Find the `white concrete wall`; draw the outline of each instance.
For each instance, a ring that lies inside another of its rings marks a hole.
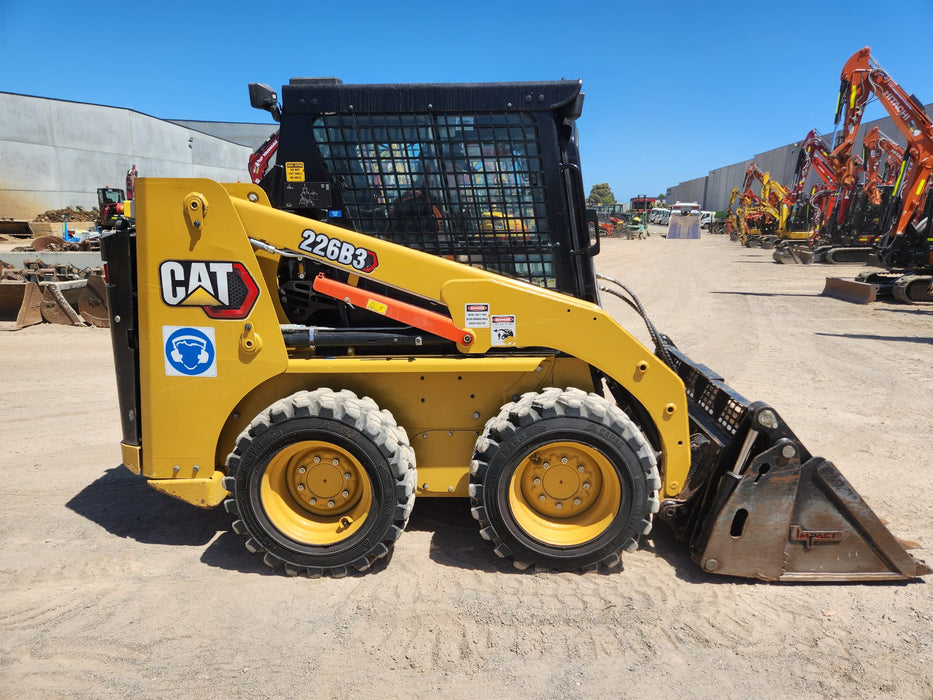
[[[104,186],[124,188],[126,171],[135,164],[140,176],[165,177],[204,177],[222,181],[249,181],[248,166],[249,148],[131,110],[0,92],[0,218],[30,219],[44,211],[79,205],[87,209],[97,206],[96,188]]]
[[[704,176],[688,181],[682,182],[672,191],[673,196],[666,197],[666,201],[670,206],[677,201],[686,202],[696,202],[700,204],[701,208],[705,208],[705,199],[708,177]]]
[[[741,187],[748,164],[753,162],[764,172],[768,172],[779,182],[788,187],[792,185],[800,144],[797,142],[755,155],[747,160],[731,165],[719,167],[708,172],[705,201],[697,199],[701,178],[680,183],[667,189],[666,201],[700,201],[705,210],[725,210],[728,206],[729,199],[733,187]],[[887,117],[865,123],[860,126],[855,142],[854,153],[860,154],[862,140],[866,131],[877,125],[884,134],[902,146],[906,143],[906,139],[899,131],[891,118]],[[811,172],[805,187],[811,187],[817,180],[815,173]],[[926,105],[925,112],[933,118],[933,105]],[[828,143],[832,134],[823,134]],[[756,183],[752,189],[757,192],[760,186]],[[802,141],[809,128],[801,136]]]
[[[212,122],[170,119],[170,122],[181,126],[245,146],[255,150],[269,138],[272,134],[278,130],[278,124],[272,123]],[[257,116],[263,113],[257,111]]]

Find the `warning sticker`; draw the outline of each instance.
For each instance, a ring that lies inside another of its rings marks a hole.
[[[465,326],[468,328],[486,328],[490,326],[489,309],[489,304],[483,303],[471,303],[465,305]]]
[[[491,318],[491,346],[511,346],[515,345],[516,328],[516,317],[513,315],[493,315]]]
[[[285,165],[286,181],[291,182],[305,182],[304,163],[302,162],[286,162]]]
[[[371,311],[384,315],[387,313],[388,308],[386,304],[377,301],[372,299],[368,299],[366,304],[366,308]]]

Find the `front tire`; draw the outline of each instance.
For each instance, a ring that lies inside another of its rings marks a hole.
[[[497,416],[489,420],[476,445],[471,466],[470,489],[473,516],[479,523],[481,537],[492,542],[498,556],[512,558],[519,569],[532,565],[543,569],[586,570],[619,565],[621,552],[636,550],[639,537],[650,532],[652,515],[659,510],[658,490],[661,484],[654,452],[640,430],[615,404],[602,397],[575,389],[547,389],[540,393],[529,393],[502,408]]]
[[[386,556],[406,525],[413,505],[416,478],[414,454],[407,437],[388,411],[381,411],[369,397],[360,398],[349,391],[320,390],[299,392],[275,403],[257,416],[238,438],[227,460],[228,475],[223,482],[232,497],[225,501],[227,511],[239,515],[232,528],[247,537],[246,546],[252,552],[265,552],[264,562],[273,567],[283,566],[287,574],[344,576],[350,571],[365,571],[378,559]]]

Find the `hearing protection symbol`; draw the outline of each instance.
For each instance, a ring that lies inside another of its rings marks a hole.
[[[208,328],[164,326],[163,331],[166,376],[206,376],[217,377],[214,328]]]

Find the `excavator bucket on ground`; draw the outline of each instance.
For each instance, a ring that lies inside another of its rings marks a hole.
[[[81,270],[68,263],[47,264],[40,260],[27,260],[22,268],[6,267],[0,273],[0,321],[16,321],[16,330],[43,322],[80,326],[88,324],[100,327],[109,327],[109,313],[107,303],[106,287],[101,269],[89,267]]]
[[[18,329],[42,322],[42,292],[38,285],[32,282],[4,280],[0,282],[0,321],[15,321]]]
[[[796,246],[783,246],[774,250],[772,257],[775,262],[786,264],[811,264],[814,260],[814,251],[808,247]]]
[[[109,328],[109,310],[107,304],[106,285],[102,274],[94,273],[87,278],[86,285],[81,291],[78,301],[78,311],[81,317],[89,324],[100,328]]]
[[[42,310],[43,308],[43,293],[39,285],[33,282],[28,282],[21,286],[21,305],[16,315],[16,328],[19,329],[43,322]]]
[[[43,319],[52,324],[80,326],[86,325],[80,314],[75,309],[82,292],[88,282],[84,279],[61,282],[52,282],[40,283],[43,291],[42,314]]]
[[[75,309],[87,284],[87,280],[79,279],[59,282],[44,282],[4,280],[0,285],[0,321],[15,321],[16,330],[46,321],[53,324],[79,326],[86,325],[84,319]]]

